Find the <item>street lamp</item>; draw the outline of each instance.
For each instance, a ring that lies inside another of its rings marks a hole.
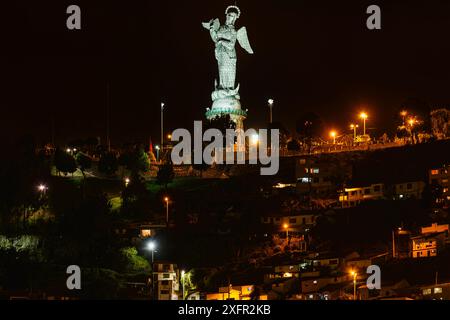
[[[283,227],[286,231],[286,238],[288,241],[289,233],[289,225],[285,223],[283,226]]]
[[[268,99],[268,104],[270,112],[269,115],[269,123],[272,124],[272,110],[274,102],[274,100],[272,99]]]
[[[164,146],[164,141],[163,124],[163,113],[165,104],[162,101],[161,104],[161,147],[163,150]]]
[[[182,291],[182,300],[185,300],[185,282],[184,278],[185,276],[185,272],[183,269],[181,272]]]
[[[333,144],[336,144],[336,135],[337,135],[336,131],[331,131],[330,133],[330,137],[334,138],[333,139]]]
[[[157,144],[155,147],[157,154],[157,162],[159,162],[159,154],[160,148]]]
[[[46,185],[42,184],[40,184],[39,186],[38,184],[38,188],[37,186],[39,192],[44,193],[45,193],[48,188]]]
[[[164,200],[166,204],[166,224],[168,228],[169,222],[169,198],[167,197],[165,197]]]
[[[147,249],[151,251],[152,257],[151,255],[152,266],[152,270],[153,268],[154,256],[155,248],[156,250],[156,245],[154,241],[150,241],[147,245]]]
[[[353,294],[353,300],[356,300],[356,284],[357,272],[353,271],[351,271],[351,275],[353,276],[353,283],[354,287]]]
[[[131,180],[129,180],[131,179],[127,177],[124,179],[125,185],[125,187],[128,187],[129,184]]]
[[[353,131],[354,141],[356,141],[356,133],[357,133],[356,131],[359,126],[360,125],[351,124],[350,127],[350,129],[354,130]]]
[[[363,132],[364,137],[366,134],[366,120],[368,117],[367,113],[363,112],[361,112],[359,116],[360,116],[361,120],[362,118],[363,120],[364,127]]]
[[[402,123],[404,127],[405,125],[405,119],[408,114],[409,113],[405,110],[402,110],[400,113],[400,114],[402,118]]]

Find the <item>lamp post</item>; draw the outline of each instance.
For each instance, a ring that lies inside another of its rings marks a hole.
[[[402,118],[402,125],[405,126],[405,121],[406,117],[408,114],[409,113],[405,110],[402,110],[400,113],[400,114]]]
[[[150,241],[147,246],[148,250],[152,251],[151,252],[152,269],[153,269],[154,255],[155,250],[156,246],[155,242],[151,241]]]
[[[155,147],[157,155],[157,162],[159,162],[159,156],[160,148],[157,144]]]
[[[156,246],[155,242],[154,241],[150,241],[147,245],[147,249],[151,251],[151,276],[152,294],[152,299],[155,300],[155,296],[154,287],[155,289],[154,282],[154,254]]]
[[[274,102],[274,100],[273,99],[269,99],[268,101],[269,111],[269,123],[272,124],[272,119],[273,121],[272,114],[272,110]]]
[[[354,142],[356,141],[356,137],[357,129],[359,126],[354,124],[351,124],[350,126],[350,130],[351,129],[353,130],[353,134]]]
[[[161,147],[164,151],[164,134],[163,130],[164,132],[163,125],[163,113],[165,104],[162,101],[161,103]]]
[[[331,136],[333,140],[333,144],[336,144],[336,135],[337,135],[336,131],[331,131],[330,134],[330,138]]]
[[[357,273],[354,271],[351,272],[351,273],[353,277],[353,283],[354,287],[353,290],[354,288],[353,293],[353,300],[356,300],[356,283]]]
[[[363,134],[365,137],[366,133],[366,120],[368,117],[367,113],[363,112],[360,113],[360,118],[363,119]]]
[[[185,283],[184,279],[185,275],[185,271],[183,269],[181,272],[182,291],[182,300],[185,300]]]
[[[285,223],[283,226],[283,227],[286,231],[286,238],[288,241],[289,233],[289,225]]]
[[[165,197],[164,200],[166,204],[166,224],[168,228],[169,225],[169,198],[167,197]]]

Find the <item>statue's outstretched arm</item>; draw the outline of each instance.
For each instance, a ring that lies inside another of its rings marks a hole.
[[[208,22],[204,23],[202,23],[202,26],[206,29],[210,31],[210,33],[211,37],[214,42],[217,42],[217,30],[218,30],[220,26],[220,22],[219,19],[218,20],[217,18],[213,20],[213,19]]]

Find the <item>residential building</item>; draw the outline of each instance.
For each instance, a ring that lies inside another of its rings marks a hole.
[[[208,293],[206,296],[206,300],[250,300],[252,293],[255,289],[253,285],[249,285],[235,286],[230,285],[225,287],[220,287],[217,293]],[[267,300],[267,295],[261,293],[258,298],[260,300]]]
[[[445,246],[446,235],[449,233],[445,232],[441,232],[439,233],[435,233],[427,234],[416,236],[411,238],[411,258],[417,258],[432,257],[437,256],[439,251]]]
[[[450,169],[449,165],[443,165],[442,167],[438,167],[434,168],[429,171],[429,183],[432,187],[435,186],[439,186],[442,191],[442,195],[435,201],[438,203],[446,203],[450,202],[450,191],[449,193],[450,185]]]
[[[393,197],[395,200],[410,199],[410,198],[415,199],[421,199],[424,190],[426,185],[425,182],[421,181],[410,181],[412,182],[407,182],[397,183],[393,185]]]
[[[444,283],[440,284],[436,284],[428,286],[425,286],[421,287],[421,295],[422,299],[427,300],[450,300],[450,283]]]
[[[353,207],[359,205],[361,202],[369,200],[376,200],[384,198],[384,184],[379,183],[377,184],[372,184],[368,186],[354,187],[346,187],[339,197],[340,202],[342,207]]]
[[[155,300],[178,300],[179,292],[180,291],[179,272],[177,265],[172,263],[159,262],[153,264],[153,286],[152,286]]]
[[[339,182],[343,183],[345,181],[338,181],[342,178],[351,176],[351,166],[346,164],[337,162],[324,156],[323,157],[307,158],[301,158],[296,160],[296,169],[297,189],[300,194],[303,194],[311,192],[311,194],[320,196],[335,195],[337,191]]]
[[[359,298],[362,300],[366,300],[391,299],[398,297],[405,298],[405,294],[409,294],[410,284],[406,280],[402,279],[402,280],[395,282],[386,282],[382,280],[381,287],[380,291],[376,289],[374,290],[369,290],[367,285],[362,285],[358,287]]]

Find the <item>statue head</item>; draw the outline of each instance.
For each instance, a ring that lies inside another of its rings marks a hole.
[[[225,11],[226,17],[226,25],[234,25],[236,21],[240,16],[241,12],[239,8],[236,6],[228,6]]]

